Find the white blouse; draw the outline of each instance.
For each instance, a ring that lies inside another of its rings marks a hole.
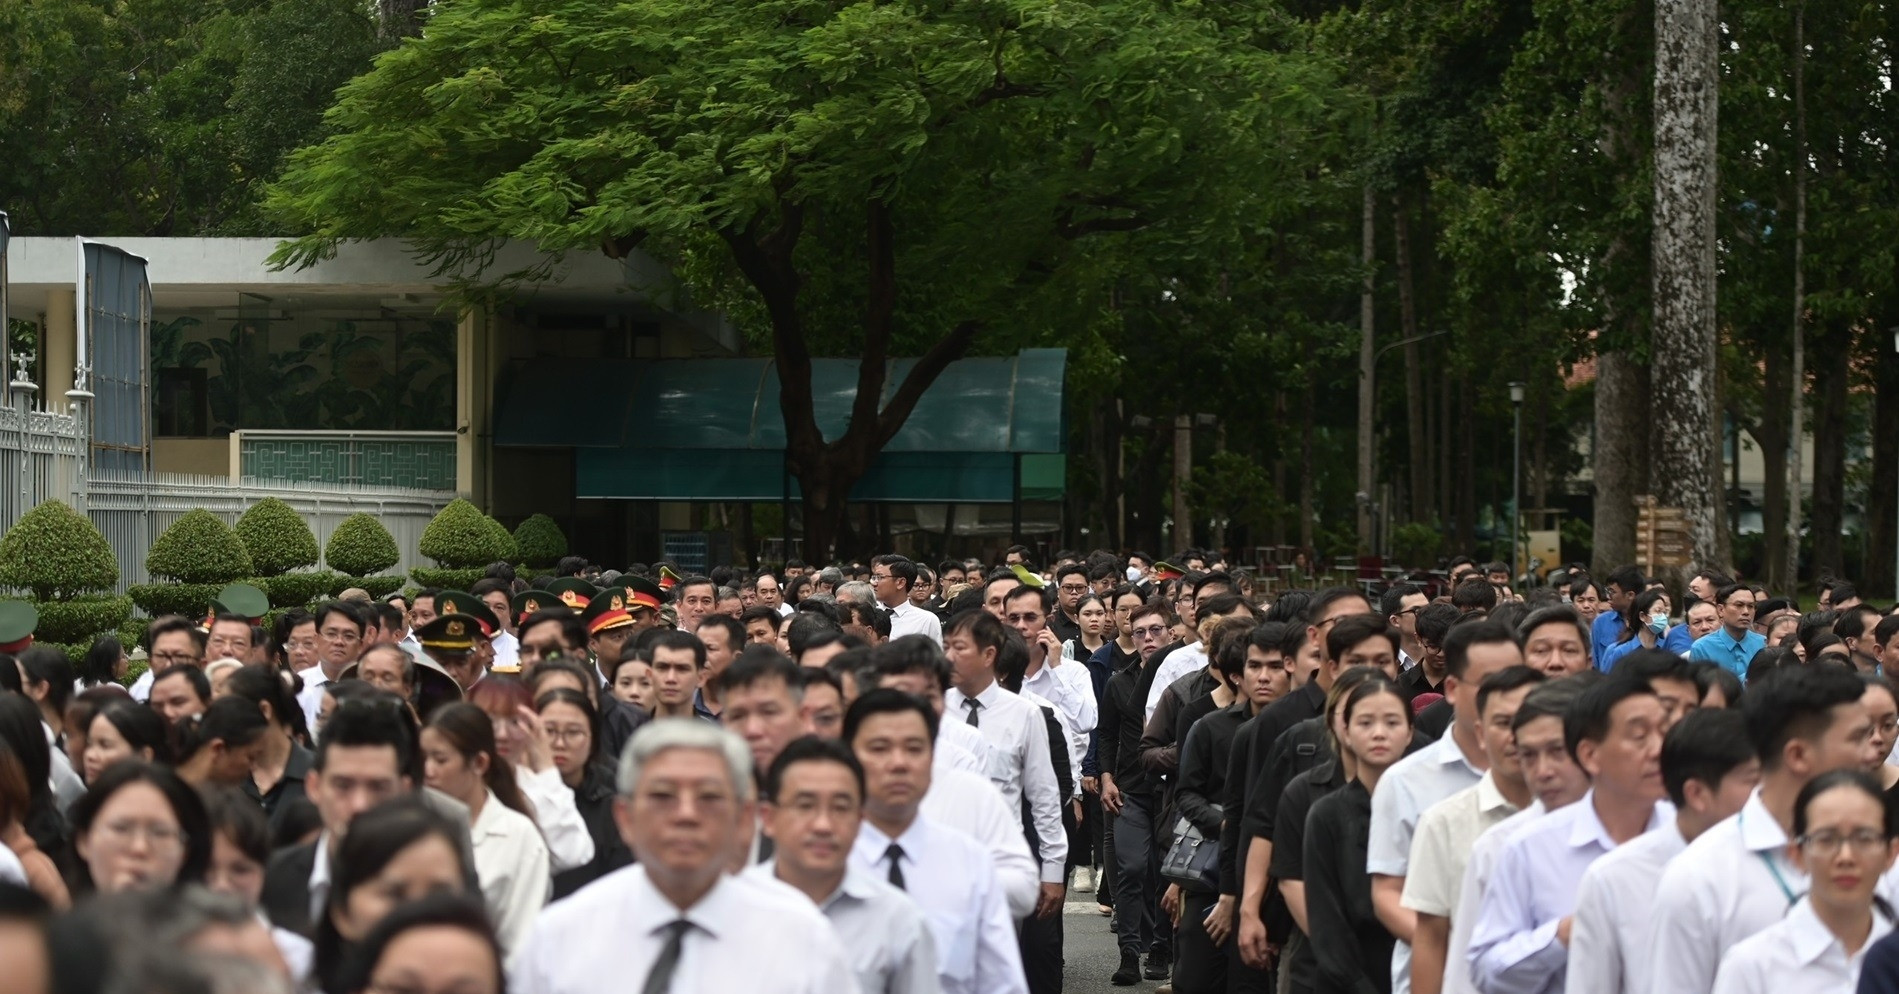
[[[1716,994],[1854,994],[1865,951],[1894,928],[1892,923],[1875,910],[1870,935],[1850,957],[1840,942],[1817,917],[1805,896],[1796,903],[1784,919],[1733,946],[1720,961],[1713,989]]]
[[[533,809],[534,817],[551,857],[552,871],[556,873],[588,865],[595,857],[595,845],[591,834],[577,809],[574,792],[562,779],[558,769],[551,766],[537,773],[522,765],[515,765],[517,785]]]
[[[504,952],[511,954],[521,946],[551,891],[551,870],[549,852],[533,819],[505,806],[490,790],[470,829],[474,861],[482,893]]]

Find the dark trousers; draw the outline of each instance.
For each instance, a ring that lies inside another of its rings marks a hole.
[[[1113,888],[1119,946],[1123,952],[1141,953],[1169,948],[1162,931],[1166,918],[1158,914],[1159,891],[1157,887],[1159,855],[1154,846],[1155,833],[1149,799],[1123,793],[1123,805],[1115,820],[1113,836],[1115,858]]]
[[[1058,907],[1054,914],[1045,919],[1032,914],[1024,920],[1019,930],[1019,942],[1026,983],[1030,994],[1060,994],[1063,987],[1063,910]]]
[[[1081,802],[1082,809],[1081,834],[1085,849],[1079,859],[1072,855],[1077,849],[1071,845],[1071,864],[1098,867],[1104,866],[1104,812],[1101,807],[1098,794],[1083,791]]]
[[[1205,928],[1205,918],[1217,902],[1218,894],[1183,892],[1180,922],[1175,933],[1175,953],[1173,971],[1173,983],[1176,994],[1224,994],[1227,984],[1226,949],[1213,943]],[[1233,936],[1229,934],[1226,945],[1235,945]]]

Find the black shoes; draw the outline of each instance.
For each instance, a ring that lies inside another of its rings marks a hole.
[[[1141,968],[1138,954],[1130,951],[1122,951],[1119,969],[1111,976],[1111,983],[1116,986],[1131,986],[1137,984],[1141,978]]]
[[[1171,974],[1171,956],[1165,952],[1153,952],[1148,955],[1144,975],[1147,980],[1167,980]]]

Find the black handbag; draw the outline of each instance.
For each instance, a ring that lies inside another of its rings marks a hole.
[[[1173,841],[1161,862],[1160,873],[1165,880],[1178,884],[1184,889],[1201,893],[1216,893],[1219,889],[1220,842],[1218,838],[1205,838],[1189,820],[1181,817]]]

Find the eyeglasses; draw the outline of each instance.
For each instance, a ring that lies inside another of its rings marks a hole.
[[[173,652],[169,653],[153,653],[150,657],[153,662],[162,662],[168,665],[183,664],[189,664],[197,662],[199,658],[196,654],[180,652]]]
[[[582,741],[590,736],[590,730],[582,726],[559,727],[551,725],[547,725],[543,727],[550,741],[563,742],[575,742]]]
[[[1168,627],[1156,625],[1148,627],[1133,629],[1131,633],[1134,638],[1160,638],[1166,635],[1168,631]]]
[[[1058,590],[1064,593],[1085,593],[1090,589],[1086,583],[1078,584],[1065,584],[1059,585]]]
[[[155,849],[168,850],[182,847],[187,837],[183,831],[176,827],[162,824],[125,821],[116,821],[102,824],[100,828],[111,841],[119,845],[129,845],[141,836]]]
[[[1846,835],[1837,832],[1824,830],[1800,836],[1796,841],[1809,854],[1819,857],[1827,857],[1837,853],[1843,845],[1850,845],[1858,854],[1874,854],[1886,846],[1889,840],[1879,832],[1868,829],[1861,829]]]
[[[361,633],[353,630],[335,629],[327,629],[318,632],[322,638],[329,641],[346,643],[360,640]]]

